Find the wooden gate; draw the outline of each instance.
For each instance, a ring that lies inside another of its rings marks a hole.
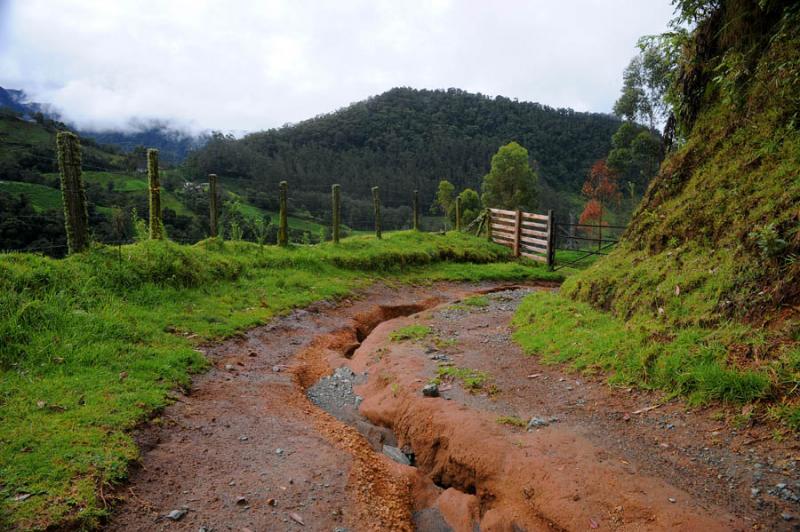
[[[549,268],[553,267],[555,255],[553,210],[549,211],[547,215],[517,211],[497,209],[487,209],[487,232],[490,240],[499,244],[510,247],[516,257],[524,257],[547,264]]]

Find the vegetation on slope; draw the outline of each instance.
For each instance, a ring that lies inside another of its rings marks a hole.
[[[508,249],[455,232],[443,236],[406,232],[387,234],[382,241],[367,236],[344,239],[340,245],[264,247],[248,243],[207,240],[190,247],[164,241],[146,241],[117,249],[101,246],[62,260],[24,253],[0,255],[0,513],[0,528],[43,528],[47,526],[92,526],[107,513],[99,490],[125,478],[128,462],[139,454],[129,430],[167,404],[169,390],[189,384],[189,375],[208,364],[193,346],[260,323],[291,308],[341,296],[379,278],[411,281],[505,279],[558,279],[560,275],[508,260]]]
[[[274,130],[251,134],[240,140],[215,135],[204,148],[191,154],[188,161],[193,174],[202,176],[208,173],[244,178],[253,182],[251,189],[274,190],[280,180],[304,184],[295,199],[313,212],[327,207],[330,184],[341,183],[343,194],[355,200],[368,200],[370,188],[377,185],[387,206],[409,205],[411,190],[418,189],[424,206],[432,203],[439,181],[445,179],[454,184],[459,191],[469,187],[479,191],[481,177],[487,173],[492,156],[500,146],[514,140],[527,148],[543,182],[542,203],[556,209],[559,200],[555,191],[578,191],[590,164],[609,153],[611,136],[620,123],[613,116],[576,112],[570,109],[554,109],[537,103],[519,102],[501,97],[492,98],[455,89],[433,91],[396,88],[329,114]]]
[[[800,178],[800,8],[792,2],[732,0],[721,2],[678,2],[683,16],[698,23],[684,45],[673,94],[680,143],[649,188],[619,247],[608,257],[564,284],[559,302],[545,294],[526,304],[518,317],[518,339],[530,350],[555,361],[571,360],[580,369],[596,368],[615,371],[614,378],[692,395],[698,402],[718,399],[735,402],[764,399],[770,412],[800,430],[800,323],[797,306],[800,301]],[[573,332],[569,339],[546,338],[536,331],[545,325]]]

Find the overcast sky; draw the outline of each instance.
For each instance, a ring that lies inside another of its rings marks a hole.
[[[333,110],[397,86],[434,89],[451,87],[584,111],[609,112],[620,90],[622,69],[636,52],[637,37],[664,31],[673,11],[669,0],[424,0],[0,0],[0,87],[25,89],[35,101],[52,103],[80,127],[122,127],[132,119],[165,119],[190,130],[255,131],[298,121]]]

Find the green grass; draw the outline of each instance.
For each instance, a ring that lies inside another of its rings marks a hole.
[[[59,210],[63,208],[62,195],[60,190],[42,185],[24,182],[6,181],[0,181],[0,192],[5,192],[15,196],[22,194],[27,196],[36,211],[40,212],[48,210]]]
[[[727,348],[734,345],[754,349],[763,344],[764,334],[743,325],[730,324],[712,329],[695,326],[671,330],[662,328],[646,320],[623,321],[582,302],[571,300],[555,293],[540,292],[528,296],[520,306],[513,320],[516,331],[513,336],[527,354],[536,355],[542,362],[552,364],[567,364],[574,370],[589,373],[608,373],[611,384],[626,385],[634,384],[644,388],[665,390],[670,395],[684,395],[693,404],[704,404],[715,401],[740,404],[769,397],[772,386],[771,375],[781,369],[773,365],[769,371],[738,367],[728,363]]]
[[[392,332],[389,336],[390,340],[397,342],[408,340],[418,341],[423,339],[432,333],[432,329],[428,326],[418,325],[415,324],[399,328]]]
[[[168,404],[168,391],[188,384],[191,373],[205,370],[207,363],[194,346],[224,337],[316,300],[338,298],[379,279],[394,283],[445,280],[520,279],[553,278],[545,269],[507,262],[507,250],[473,237],[452,233],[445,236],[399,231],[379,241],[371,237],[350,237],[338,245],[263,247],[244,242],[204,241],[192,246],[152,241],[123,246],[121,261],[116,248],[95,247],[83,254],[59,260],[33,254],[15,253],[0,255],[0,512],[0,528],[92,527],[107,513],[98,494],[98,486],[118,483],[126,477],[128,463],[139,455],[129,430]],[[16,494],[34,494],[25,501],[13,501]]]
[[[488,382],[490,378],[488,373],[468,368],[461,368],[453,366],[442,366],[437,369],[437,376],[434,380],[437,384],[447,380],[460,380],[465,389],[473,392],[483,389]]]
[[[501,416],[496,419],[496,421],[498,424],[510,426],[514,427],[523,428],[527,427],[527,422],[524,420],[516,416]]]

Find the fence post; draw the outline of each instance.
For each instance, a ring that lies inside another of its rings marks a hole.
[[[487,232],[487,237],[488,241],[492,241],[491,215],[491,209],[487,208],[485,212],[485,217]]]
[[[554,270],[555,258],[555,223],[553,210],[548,210],[547,237],[547,266],[550,271]]]
[[[209,211],[210,234],[211,237],[216,237],[218,230],[218,214],[217,191],[217,174],[209,174],[208,178],[209,180],[209,205],[210,213]]]
[[[335,245],[339,243],[340,235],[340,184],[333,184],[331,188],[332,192],[332,239]]]
[[[278,245],[285,246],[288,244],[288,226],[287,203],[288,185],[286,181],[281,181],[279,187],[279,218]]]
[[[149,235],[150,239],[163,239],[163,228],[161,216],[159,166],[158,157],[159,153],[157,149],[152,148],[147,150],[147,165],[149,188]]]
[[[413,229],[418,232],[419,229],[419,199],[418,190],[413,190]]]
[[[455,200],[455,227],[456,231],[461,231],[461,197],[457,196]]]
[[[379,186],[373,186],[372,191],[375,220],[375,232],[378,239],[382,239],[381,222],[381,213],[379,193]]]
[[[520,246],[522,211],[516,210],[515,216],[514,235],[513,252],[515,257],[520,257]]]
[[[68,250],[69,254],[83,251],[88,245],[88,219],[85,190],[83,185],[81,169],[81,151],[79,139],[76,135],[70,132],[63,131],[57,134],[57,142],[58,160],[61,177],[61,186],[65,217],[65,227],[67,235]]]

